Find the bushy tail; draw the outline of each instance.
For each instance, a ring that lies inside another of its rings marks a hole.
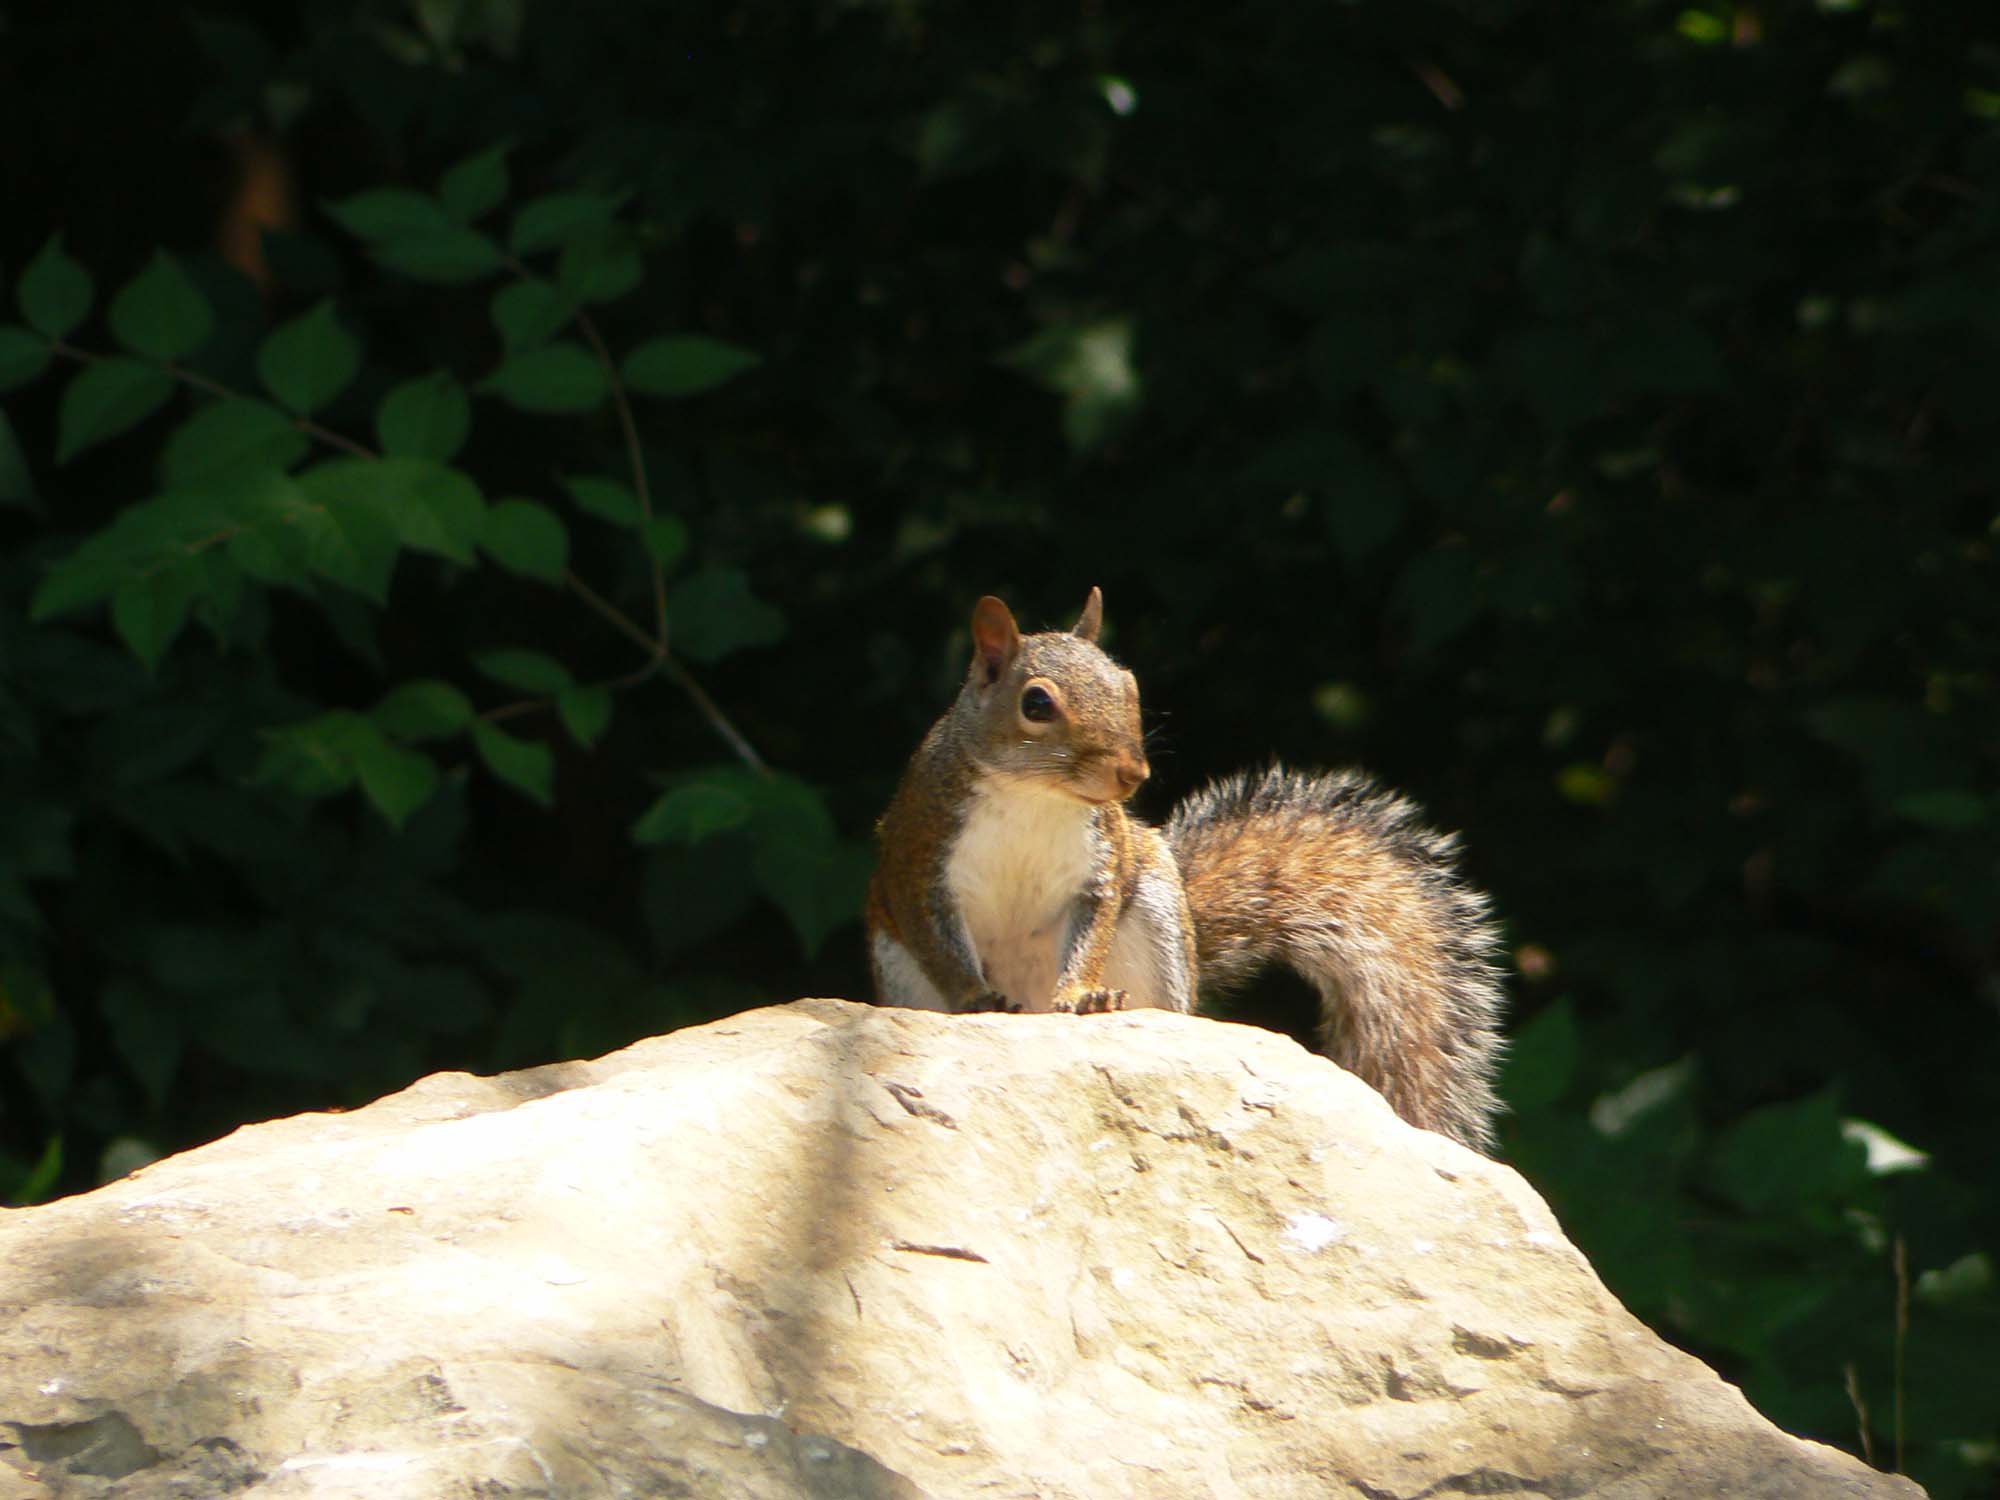
[[[1457,868],[1457,838],[1426,827],[1416,806],[1354,771],[1308,777],[1276,767],[1216,782],[1182,803],[1165,830],[1184,881],[1196,931],[1202,997],[1225,991],[1273,961],[1287,964],[1320,994],[1322,1050],[1377,1089],[1403,1118],[1483,1151],[1490,1149],[1498,1102],[1491,1085],[1502,1045],[1496,1031],[1504,998],[1492,958],[1499,938],[1484,895],[1465,884]]]

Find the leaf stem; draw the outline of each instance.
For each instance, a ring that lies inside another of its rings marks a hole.
[[[303,433],[327,445],[359,457],[376,458],[380,456],[366,446],[303,416],[286,413],[294,427]],[[183,385],[220,399],[229,400],[253,399],[211,378],[172,362],[158,362],[157,367]],[[97,362],[106,356],[76,347],[61,340],[51,340],[49,346],[53,354],[84,364]]]

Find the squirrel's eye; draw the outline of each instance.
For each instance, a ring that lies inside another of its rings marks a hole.
[[[1052,721],[1056,716],[1055,700],[1047,690],[1037,685],[1031,685],[1024,692],[1021,699],[1020,708],[1023,717],[1031,722],[1044,723]]]

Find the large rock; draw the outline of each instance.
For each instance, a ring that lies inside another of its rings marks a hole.
[[[0,1219],[0,1496],[477,1496],[1392,1497],[1523,1492],[1552,1496],[1913,1496],[1917,1487],[1775,1430],[1708,1369],[1659,1342],[1614,1302],[1521,1178],[1439,1137],[1407,1129],[1360,1083],[1277,1035],[1171,1014],[951,1017],[810,1000],[649,1041],[604,1059],[487,1078],[440,1074],[362,1110],[258,1125],[87,1195]]]

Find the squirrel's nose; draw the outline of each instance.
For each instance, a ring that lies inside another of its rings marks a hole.
[[[1149,767],[1144,760],[1129,754],[1120,754],[1115,764],[1115,774],[1121,796],[1128,796],[1150,776]]]

